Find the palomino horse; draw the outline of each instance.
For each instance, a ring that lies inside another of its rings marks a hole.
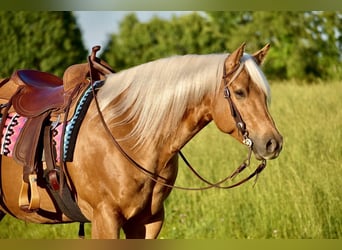
[[[109,75],[91,103],[80,127],[74,150],[73,160],[66,163],[67,179],[72,184],[77,203],[82,213],[92,224],[92,238],[119,238],[121,227],[127,238],[156,238],[161,230],[164,218],[164,210],[163,203],[171,191],[177,175],[178,161],[178,152],[192,137],[213,120],[221,131],[248,145],[258,160],[264,161],[276,158],[282,149],[282,139],[268,110],[268,102],[270,98],[270,90],[267,80],[259,67],[268,51],[269,45],[251,55],[244,53],[244,44],[231,54],[191,55],[178,56],[157,60]],[[18,200],[23,173],[22,168],[10,157],[2,156],[1,183],[2,208],[1,217],[8,213],[22,220],[38,223],[58,223],[73,222],[66,216],[57,217],[58,210],[45,186],[38,186],[40,201],[39,209],[30,213],[21,210],[18,205]]]

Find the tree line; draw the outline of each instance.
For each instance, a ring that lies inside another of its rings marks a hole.
[[[72,64],[78,63],[86,59],[87,51],[84,47],[82,40],[81,32],[76,22],[74,15],[70,12],[16,11],[0,11],[0,32],[1,36],[0,43],[0,59],[1,63],[0,72],[0,78],[9,77],[15,70],[26,68],[39,70],[49,72],[61,76],[66,68]]]
[[[195,12],[166,19],[156,16],[146,22],[141,22],[135,13],[128,14],[121,22],[117,33],[112,33],[101,55],[116,71],[163,57],[179,54],[198,54],[231,52],[243,42],[247,42],[247,52],[253,53],[269,42],[272,46],[263,69],[268,78],[280,80],[297,80],[310,82],[342,79],[342,12],[305,11],[301,12],[267,11],[247,11],[243,12]],[[83,45],[80,29],[72,12],[0,12],[0,28],[2,36],[0,50],[0,54],[3,64],[0,70],[2,77],[10,75],[16,68],[32,68],[61,75],[67,66],[77,63],[84,62],[88,51]]]

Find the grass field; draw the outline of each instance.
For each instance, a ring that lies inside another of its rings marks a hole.
[[[272,84],[272,97],[271,112],[284,138],[283,151],[278,159],[268,162],[267,168],[261,173],[255,186],[252,181],[237,188],[229,190],[186,191],[174,190],[166,202],[166,220],[159,238],[168,239],[297,239],[308,238],[321,239],[342,238],[342,190],[341,186],[342,172],[342,83],[335,83],[312,85],[298,85],[289,82]],[[221,133],[211,124],[197,135],[182,151],[201,174],[212,181],[219,180],[231,173],[246,156],[247,150],[228,136]],[[0,238],[20,239],[25,238],[77,238],[77,224],[55,225],[38,225],[22,222],[6,216],[0,224]],[[201,186],[202,184],[181,164],[176,184],[184,186]],[[257,164],[254,160],[245,174],[250,173]],[[86,227],[87,238],[90,236],[90,223]]]

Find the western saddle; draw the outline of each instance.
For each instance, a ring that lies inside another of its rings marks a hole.
[[[44,157],[46,163],[44,171],[44,177],[47,181],[47,185],[61,211],[70,218],[82,222],[88,221],[81,213],[75,201],[74,196],[69,186],[63,180],[64,173],[63,168],[64,161],[61,159],[58,167],[55,158],[56,150],[52,144],[51,133],[52,122],[64,120],[64,126],[72,115],[78,99],[86,87],[88,87],[98,80],[103,80],[106,75],[114,72],[108,64],[96,57],[96,53],[100,50],[100,46],[93,47],[87,63],[73,65],[67,68],[62,79],[52,74],[29,69],[18,70],[9,78],[5,79],[0,82],[0,115],[0,133],[2,133],[7,115],[11,112],[15,112],[21,116],[26,117],[27,119],[15,144],[13,156],[16,161],[23,166],[23,178],[19,201],[19,205],[21,209],[27,212],[37,211],[40,205],[37,184],[37,175],[41,170],[37,167]]]

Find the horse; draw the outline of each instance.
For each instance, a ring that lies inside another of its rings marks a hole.
[[[164,202],[172,190],[177,176],[179,153],[186,143],[213,120],[220,131],[231,136],[242,143],[248,144],[256,159],[264,161],[277,158],[282,149],[283,139],[268,109],[271,96],[269,83],[260,67],[269,49],[269,44],[253,54],[245,54],[245,42],[232,53],[200,55],[180,55],[159,59],[108,75],[90,104],[80,127],[74,147],[73,160],[66,163],[67,181],[72,186],[76,201],[83,215],[91,224],[91,237],[97,239],[118,239],[122,229],[126,238],[138,238],[153,239],[158,237],[164,221]],[[1,218],[7,214],[28,222],[53,224],[75,222],[60,211],[44,185],[39,185],[40,205],[39,210],[29,212],[19,209],[18,200],[23,173],[20,165],[10,157],[2,156],[1,175]]]

